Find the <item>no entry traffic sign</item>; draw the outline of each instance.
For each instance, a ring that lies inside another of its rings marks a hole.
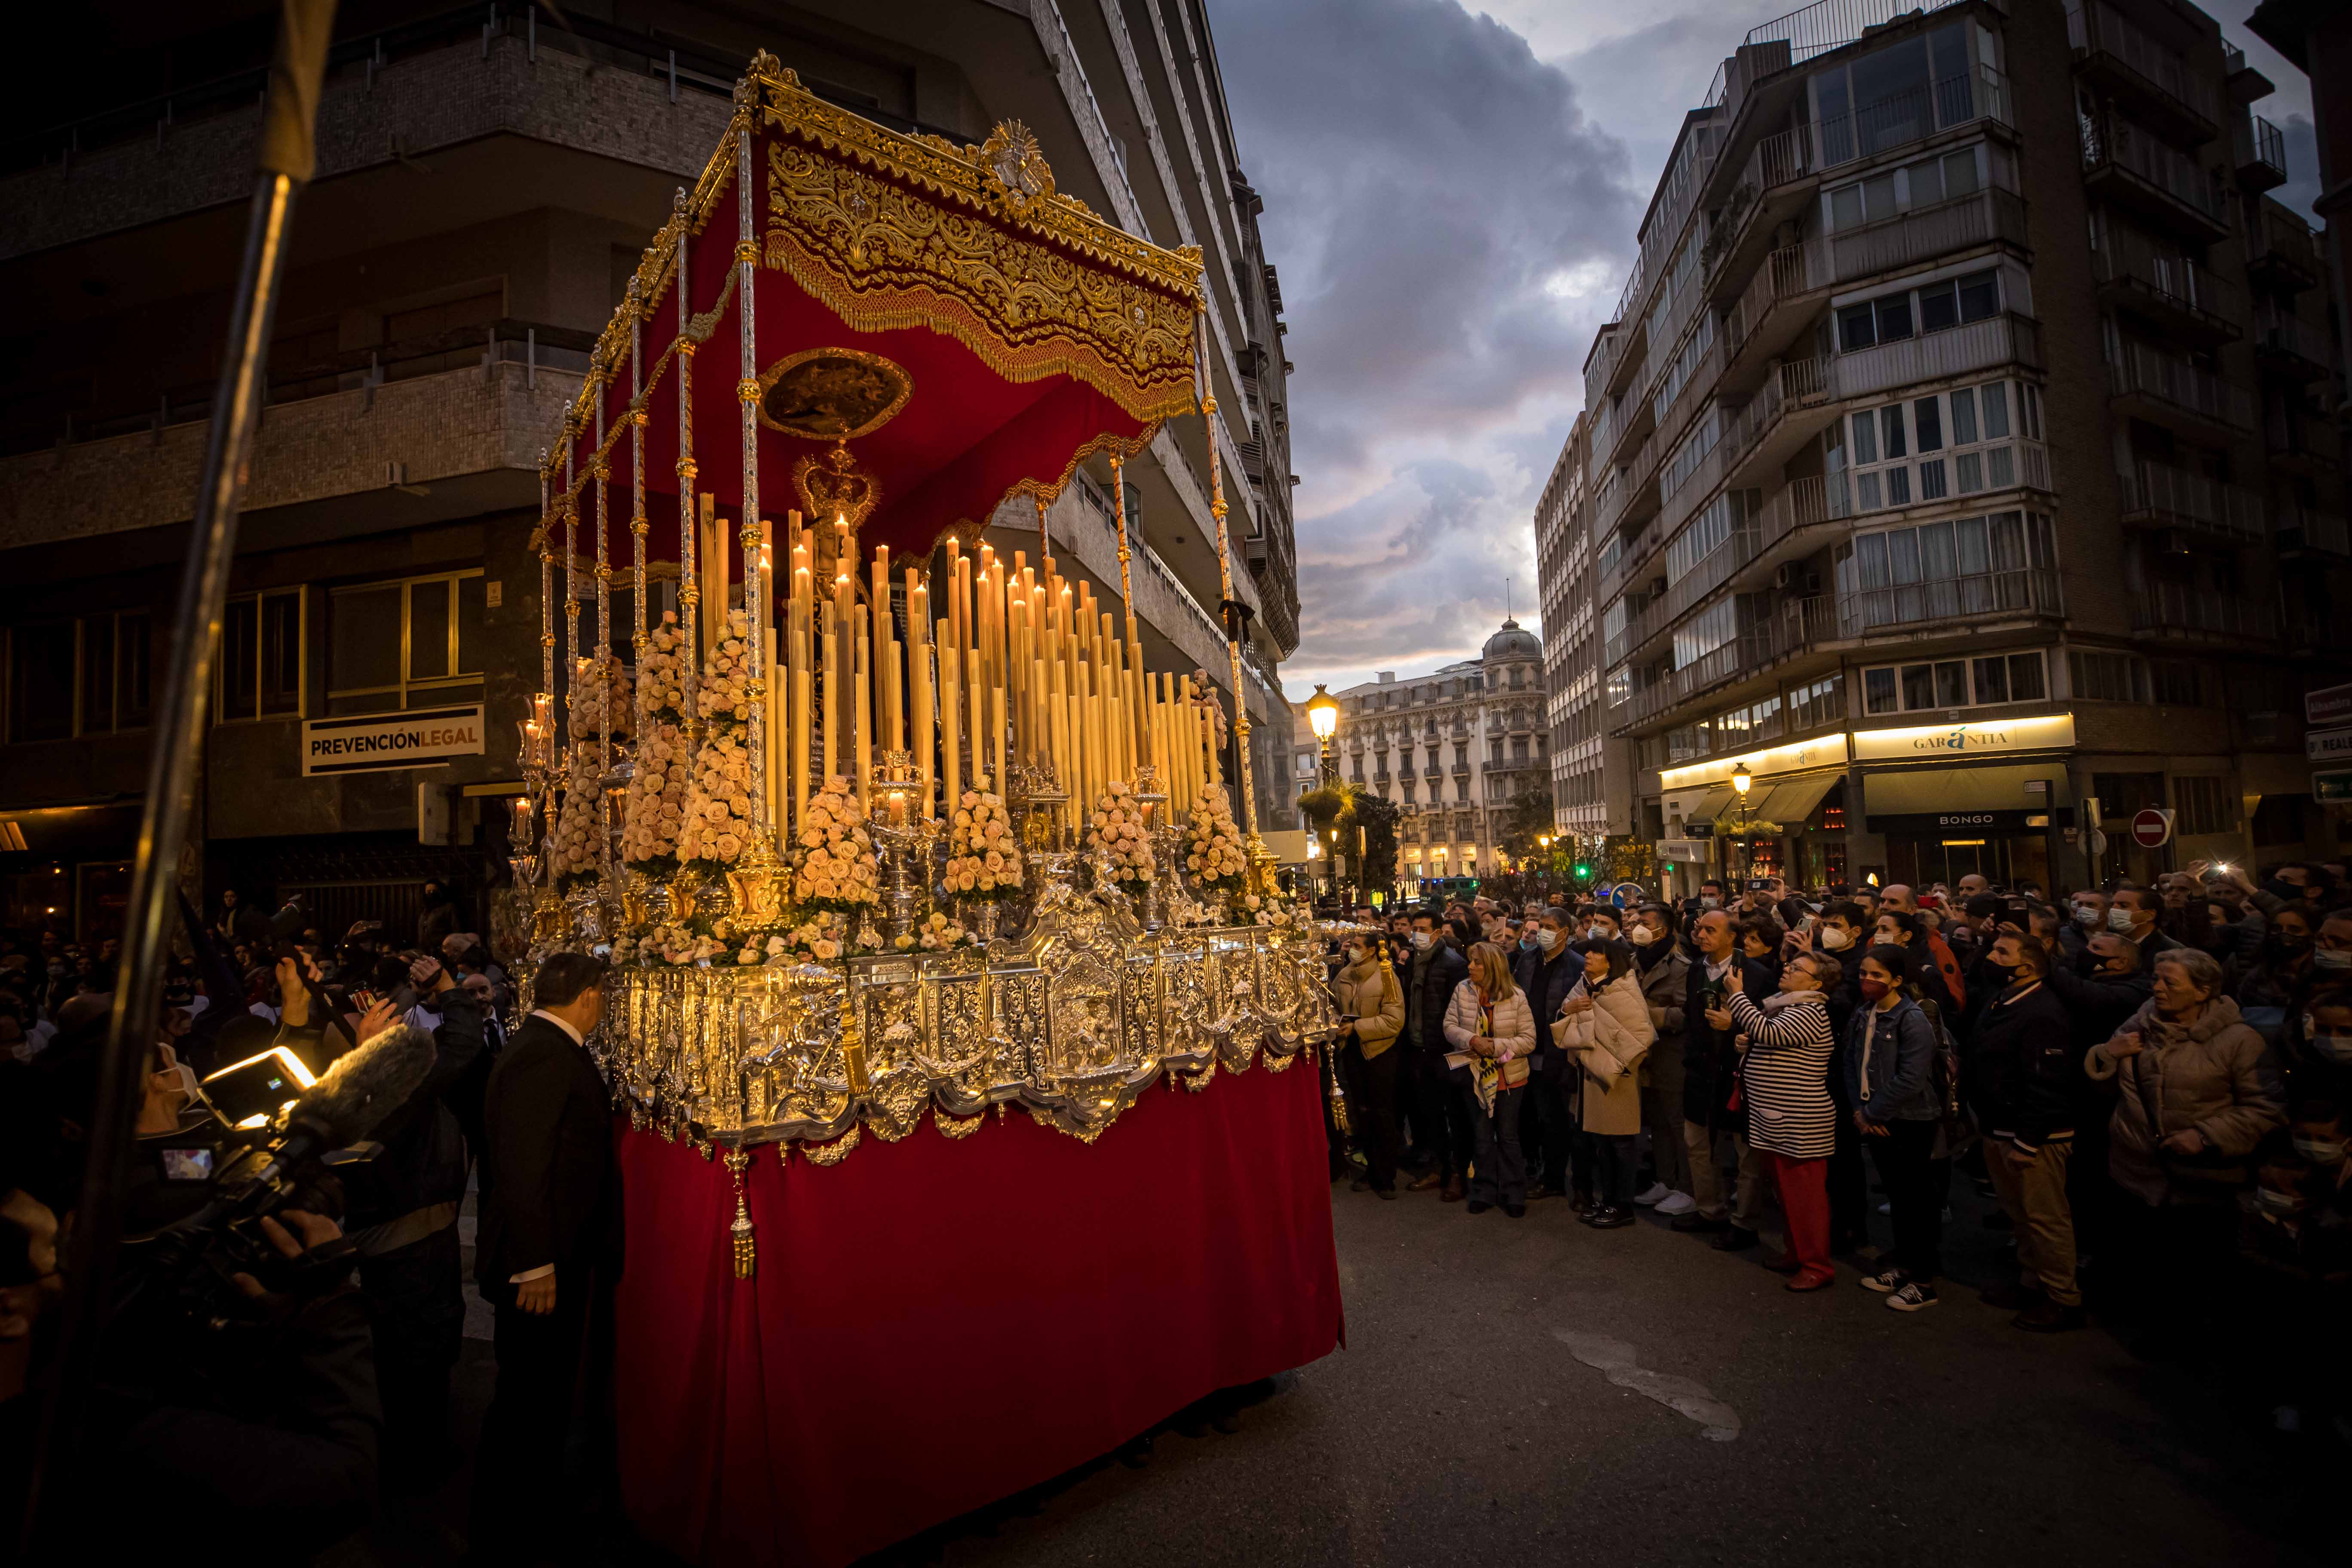
[[[2170,813],[2158,808],[2150,807],[2140,810],[2132,819],[2131,831],[2135,843],[2145,848],[2159,847],[2168,841],[2172,832],[2172,817]]]

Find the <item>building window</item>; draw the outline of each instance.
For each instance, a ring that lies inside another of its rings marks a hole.
[[[2045,700],[2047,693],[2042,651],[2036,651],[1880,667],[1864,670],[1865,713],[1873,716],[1920,710],[1990,706]]]
[[[2151,692],[2155,702],[2174,706],[2204,706],[2200,667],[2192,661],[2178,659],[2156,659],[2148,662]]]
[[[2053,547],[2047,516],[2011,511],[1858,535],[1852,552],[1836,563],[1844,629],[1850,636],[1868,629],[1998,611],[2054,611],[2058,606]]]
[[[1939,129],[1961,124],[1994,108],[1988,83],[1979,82],[1971,63],[1965,23],[1911,37],[1815,73],[1810,80],[1821,161],[1827,167],[1922,140]]]
[[[2125,654],[2092,652],[2077,648],[2069,651],[2070,694],[2078,700],[2147,703],[2150,699],[2146,667],[2139,659]]]
[[[2172,781],[2173,800],[2177,813],[2176,832],[2184,835],[2233,833],[2238,826],[2238,803],[2225,778],[2217,776],[2175,776]]]
[[[305,590],[297,586],[234,598],[226,606],[215,691],[216,722],[302,717],[304,711]]]
[[[485,582],[478,570],[336,588],[330,595],[327,711],[332,715],[394,711],[420,705],[479,701],[482,695],[482,627]]]
[[[1847,353],[1990,318],[2000,309],[1998,271],[1989,269],[1840,308],[1837,312],[1839,351]]]
[[[1844,718],[1843,676],[1834,675],[1790,689],[1788,696],[1792,728],[1800,731],[1843,721]]]
[[[2038,434],[2038,396],[2029,384],[1996,382],[1864,411],[1834,423],[1823,436],[1831,515],[1848,516],[2025,484],[2046,489],[2045,465],[2038,448],[2021,449],[2012,439],[2011,401],[2032,413],[2032,430]]]
[[[19,742],[70,738],[76,714],[75,696],[77,624],[70,619],[14,627],[10,634],[10,741]]]
[[[16,626],[8,633],[8,740],[20,742],[138,731],[149,723],[151,696],[152,621],[145,610],[99,615]]]

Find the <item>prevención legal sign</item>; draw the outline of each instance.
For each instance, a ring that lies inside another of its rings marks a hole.
[[[389,771],[441,765],[457,757],[485,752],[484,706],[477,704],[398,713],[345,717],[306,721],[302,728],[302,770],[305,776]]]

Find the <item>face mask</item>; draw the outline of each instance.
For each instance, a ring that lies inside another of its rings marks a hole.
[[[2294,1215],[2301,1210],[2304,1205],[2299,1194],[2281,1192],[2265,1187],[2258,1189],[2258,1202],[2263,1212],[2270,1215],[2283,1216]]]
[[[2110,930],[2118,932],[2126,932],[2133,929],[2137,918],[2135,912],[2118,907],[2110,909],[2106,914],[2106,924]]]
[[[1704,897],[1699,900],[1702,910],[1718,910],[1723,907],[1723,901],[1720,898]]]
[[[1559,932],[1549,926],[1538,930],[1534,939],[1542,951],[1549,952],[1558,945]]]
[[[1646,926],[1634,928],[1628,938],[1634,945],[1645,947],[1653,944],[1657,939],[1657,933]]]
[[[2001,984],[2005,985],[2014,983],[2017,977],[2016,966],[1999,963],[1987,960],[1982,966],[1988,973],[1993,976]]]
[[[1363,962],[1365,955],[1364,950],[1360,947],[1350,947],[1344,950],[1344,956],[1347,965],[1353,966]]]
[[[1874,1003],[1882,1000],[1894,988],[1888,981],[1865,976],[1858,982],[1859,992],[1864,998]]]
[[[1412,932],[1411,940],[1415,949],[1425,951],[1430,947],[1433,939],[1433,934],[1429,931],[1416,931]]]
[[[1596,942],[1613,940],[1615,933],[1606,927],[1597,922],[1587,929],[1587,934],[1590,939]]]
[[[1522,952],[1534,952],[1537,947],[1536,940],[1531,937],[1522,937],[1517,943]]]
[[[2073,917],[2078,925],[2087,928],[2095,928],[2101,923],[2101,913],[2095,907],[2085,904],[2078,904],[2074,907]]]
[[[2314,964],[2318,967],[2333,971],[2352,970],[2352,951],[2322,948],[2314,950],[2312,956]]]
[[[2292,1141],[2295,1152],[2305,1160],[2318,1165],[2332,1166],[2342,1163],[2347,1156],[2347,1145],[2344,1141],[2334,1141],[2296,1135]]]
[[[1841,927],[1823,927],[1820,938],[1822,947],[1830,951],[1842,951],[1852,945],[1853,936]]]
[[[2274,939],[2281,951],[2291,952],[2297,952],[2308,946],[2313,939],[2307,934],[2297,934],[2282,930],[2274,932]]]
[[[2307,1033],[2307,1040],[2315,1053],[2339,1065],[2352,1065],[2352,1035],[2339,1035]],[[2307,1018],[2305,1026],[2308,1032],[2312,1027]]]

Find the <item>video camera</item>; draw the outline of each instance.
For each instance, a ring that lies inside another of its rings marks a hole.
[[[273,1294],[310,1295],[329,1288],[348,1274],[353,1256],[347,1241],[319,1247],[294,1260],[282,1258],[262,1231],[259,1221],[284,1209],[329,1207],[318,1194],[335,1168],[364,1162],[381,1151],[366,1135],[416,1091],[433,1068],[437,1053],[429,1032],[395,1025],[343,1054],[323,1074],[253,1126],[230,1127],[218,1142],[201,1148],[175,1148],[180,1179],[208,1177],[211,1194],[199,1207],[146,1238],[127,1244],[116,1311],[167,1301],[197,1324],[221,1329],[251,1314],[232,1276],[249,1273]],[[266,1069],[273,1052],[253,1059]],[[258,1091],[238,1079],[240,1091]]]

